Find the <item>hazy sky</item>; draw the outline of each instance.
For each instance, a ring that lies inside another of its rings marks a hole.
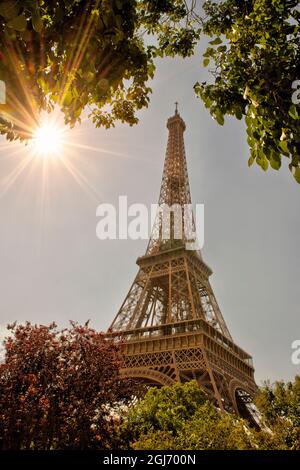
[[[193,83],[206,79],[199,53],[193,58],[185,61],[177,59],[160,61],[153,87],[151,106],[140,114],[140,123],[132,128],[122,124],[110,131],[95,129],[88,121],[66,135],[70,143],[65,151],[67,158],[66,166],[60,161],[35,158],[25,166],[29,150],[1,139],[0,154],[0,294],[2,331],[7,322],[28,320],[46,324],[55,320],[62,327],[71,319],[81,322],[91,319],[93,328],[104,330],[109,326],[130,286],[137,271],[136,258],[145,252],[147,241],[99,241],[96,237],[96,208],[100,202],[117,203],[119,195],[128,195],[128,202],[157,203],[167,139],[166,119],[174,113],[174,101],[179,101],[180,112],[187,125],[185,141],[193,203],[205,203],[205,233],[204,260],[214,270],[211,280],[218,301],[233,337],[238,344],[253,355],[257,381],[292,378],[300,369],[291,363],[291,342],[300,338],[299,301],[299,228],[300,186],[294,182],[287,168],[265,174],[258,168],[247,169],[248,152],[243,123],[228,118],[223,128],[216,124],[193,91]]]

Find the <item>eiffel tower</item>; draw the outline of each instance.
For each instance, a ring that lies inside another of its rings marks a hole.
[[[124,367],[121,372],[124,376],[137,378],[148,384],[159,386],[189,381],[195,379],[219,408],[247,417],[247,403],[251,402],[256,391],[256,387],[251,356],[234,343],[220,310],[209,281],[212,271],[203,260],[200,251],[195,248],[195,224],[193,216],[183,217],[184,207],[191,204],[191,199],[184,144],[184,133],[186,126],[178,111],[176,102],[175,115],[169,118],[167,124],[169,134],[157,215],[145,255],[137,259],[139,270],[129,292],[108,331],[108,335],[123,341],[124,347]],[[175,211],[170,211],[169,236],[164,236],[163,227],[162,208],[180,208],[181,218],[181,231],[175,228]]]

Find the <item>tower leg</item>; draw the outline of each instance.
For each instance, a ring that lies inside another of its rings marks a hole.
[[[202,353],[206,364],[206,366],[211,382],[214,392],[215,397],[222,412],[223,410],[224,412],[224,408],[221,396],[218,389],[210,364],[207,358],[207,355],[204,349],[203,349]]]

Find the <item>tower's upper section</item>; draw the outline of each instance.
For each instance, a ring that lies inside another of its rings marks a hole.
[[[147,250],[147,254],[163,251],[196,242],[195,226],[191,206],[191,198],[184,143],[184,133],[186,126],[178,111],[176,102],[175,114],[167,120],[167,126],[169,133],[161,187],[158,205],[159,209]],[[169,235],[166,229],[168,222],[167,217],[170,213],[170,228]]]
[[[183,133],[186,129],[186,126],[178,111],[177,106],[175,112],[174,116],[170,117],[167,122],[167,128],[171,131],[173,127],[180,126],[178,127],[182,128]]]
[[[177,107],[174,116],[170,117],[167,122],[167,127],[169,131],[168,141],[164,167],[161,189],[159,200],[159,205],[164,204],[171,206],[174,204],[178,204],[182,205],[191,203],[191,200],[187,168],[183,135],[186,128],[185,123],[178,112]]]

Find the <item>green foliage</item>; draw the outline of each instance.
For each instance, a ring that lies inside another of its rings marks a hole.
[[[137,440],[131,443],[130,448],[134,450],[177,450],[177,446],[176,439],[173,434],[169,431],[164,431],[158,430],[156,431],[152,430],[145,434],[140,435]]]
[[[222,414],[218,412],[211,402],[207,402],[199,406],[195,414],[185,420],[175,433],[171,431],[152,430],[145,434],[140,436],[131,446],[136,450],[145,450],[149,449],[158,450],[168,449],[175,450],[211,450],[215,449],[222,450],[244,450],[253,448],[256,441],[254,436],[247,429],[246,425],[243,421],[226,414]]]
[[[171,387],[163,387],[159,389],[150,389],[143,399],[131,408],[123,424],[121,434],[124,443],[131,443],[131,447],[137,450],[152,449],[152,450],[177,449],[250,449],[252,445],[246,426],[244,422],[230,415],[220,413],[207,398],[205,394],[199,387],[195,380],[185,384],[177,384]]]
[[[273,434],[267,441],[267,447],[277,448],[279,447],[300,450],[300,376],[296,376],[294,382],[289,382],[277,381],[272,387],[268,382],[261,388],[256,398],[256,404],[262,414],[266,424],[272,429]]]
[[[218,412],[211,402],[207,402],[206,404],[200,407],[192,418],[186,423],[176,440],[177,449],[204,450],[214,449],[227,450],[231,449],[240,450],[251,449],[255,444],[255,440],[247,426],[243,421],[231,415]]]
[[[195,90],[220,125],[224,124],[224,115],[231,115],[239,119],[245,116],[248,141],[250,151],[249,166],[256,162],[265,172],[269,166],[276,170],[280,170],[282,157],[289,157],[289,167],[296,181],[300,184],[300,139],[299,124],[300,106],[298,97],[300,97],[300,63],[299,59],[300,49],[300,14],[297,0],[247,0],[243,1],[231,0],[216,2],[209,0],[204,3],[205,17],[203,21],[203,32],[213,38],[204,55],[204,66],[212,65],[213,83],[196,83]]]
[[[155,72],[155,58],[167,56],[191,57],[201,32],[211,38],[203,58],[203,66],[211,68],[212,83],[196,83],[195,90],[217,122],[223,126],[226,114],[245,120],[250,154],[248,164],[257,163],[264,172],[270,168],[279,170],[285,156],[295,181],[300,182],[300,136],[299,127],[300,105],[300,66],[299,55],[300,33],[299,29],[300,17],[297,0],[242,0],[205,1],[203,19],[196,12],[194,0],[66,0],[58,2],[51,0],[0,0],[0,79],[6,83],[7,103],[0,106],[0,132],[10,140],[30,138],[42,110],[51,111],[55,105],[64,113],[66,123],[72,127],[79,121],[84,110],[89,109],[89,116],[96,126],[112,127],[117,120],[132,125],[137,122],[137,111],[148,106],[151,90],[149,83]]]
[[[146,434],[150,431],[164,431],[173,433],[177,433],[187,419],[193,416],[199,406],[205,403],[207,397],[194,380],[185,384],[177,384],[171,387],[153,388],[149,389],[143,400],[137,403],[130,411],[126,419],[126,432],[129,433],[129,440],[135,439],[141,434]]]
[[[17,138],[26,139],[31,136],[32,128],[36,125],[41,110],[51,110],[55,105],[61,108],[67,124],[74,127],[87,106],[90,110],[89,116],[96,126],[110,127],[118,120],[132,125],[137,122],[136,111],[148,105],[151,90],[147,83],[155,72],[154,57],[168,55],[180,55],[185,57],[191,54],[199,34],[184,0],[66,0],[62,1],[44,0],[13,0],[0,2],[0,80],[5,81],[7,89],[7,104],[0,106],[0,132],[12,140]]]
[[[133,382],[119,377],[119,369],[122,365],[121,352],[116,344],[88,327],[74,324],[68,329],[57,331],[56,326],[34,326],[29,323],[22,326],[11,325],[12,336],[5,341],[5,360],[0,366],[0,449],[99,449],[122,448],[141,450],[267,449],[300,450],[300,376],[292,383],[277,382],[272,386],[265,384],[256,396],[256,404],[262,415],[261,432],[250,428],[248,423],[234,415],[218,411],[195,381],[162,388],[150,388],[141,400],[144,389]]]
[[[220,449],[225,450],[234,449],[238,450],[255,449],[279,449],[283,450],[300,449],[300,378],[296,376],[295,383],[278,382],[273,386],[266,384],[259,392],[256,398],[256,404],[261,413],[261,431],[250,428],[248,423],[234,415],[223,413],[217,410],[195,381],[184,384],[177,384],[171,387],[163,387],[159,389],[149,389],[144,398],[137,402],[131,407],[120,428],[119,436],[122,447],[132,448],[136,450],[191,450]]]

